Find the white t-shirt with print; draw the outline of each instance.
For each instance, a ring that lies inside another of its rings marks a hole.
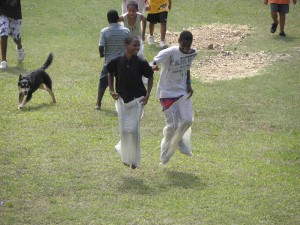
[[[191,64],[194,58],[197,56],[198,52],[196,49],[193,49],[192,53],[186,54],[182,53],[179,49],[179,46],[175,46],[167,48],[161,51],[154,57],[154,61],[155,61],[157,65],[161,65],[160,79],[158,84],[157,93],[157,98],[173,98],[181,96],[187,94],[187,86],[186,82],[187,78],[187,71],[190,70]]]

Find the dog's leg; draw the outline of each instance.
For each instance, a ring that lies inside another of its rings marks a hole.
[[[26,97],[25,99],[23,95],[22,98],[22,102],[20,103],[18,108],[21,109],[23,109],[26,103],[31,99],[32,95],[32,93],[29,93]]]
[[[19,109],[23,108],[23,104],[22,104],[24,100],[24,95],[21,93],[19,93],[19,104],[18,109]]]
[[[56,104],[56,100],[53,92],[47,85],[43,84],[41,84],[39,88],[47,91],[51,97],[54,104],[55,102]]]

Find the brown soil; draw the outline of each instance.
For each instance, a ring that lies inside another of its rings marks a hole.
[[[216,55],[205,58],[197,57],[192,66],[191,73],[193,77],[199,79],[204,82],[212,82],[220,80],[238,79],[258,75],[260,71],[270,63],[279,57],[289,57],[288,55],[272,56],[271,54],[263,52],[253,53],[240,53],[237,51],[224,51],[224,49],[230,45],[238,44],[241,40],[251,35],[250,32],[251,27],[247,26],[211,24],[206,26],[195,28],[187,28],[192,32],[194,37],[193,46],[198,50],[215,51]],[[167,32],[166,38],[169,45],[177,45],[180,32]]]

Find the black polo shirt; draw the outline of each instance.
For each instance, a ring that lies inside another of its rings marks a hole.
[[[116,91],[121,97],[125,103],[127,103],[133,100],[138,97],[145,96],[147,92],[142,80],[142,76],[149,78],[153,77],[153,71],[149,64],[146,60],[139,57],[135,56],[129,60],[128,60],[125,55],[112,59],[107,65],[108,73],[114,74],[116,81]]]

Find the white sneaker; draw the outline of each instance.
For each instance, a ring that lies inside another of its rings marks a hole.
[[[17,53],[18,61],[21,62],[24,60],[25,52],[24,54],[24,49],[23,48],[21,49],[17,49]]]
[[[161,41],[160,44],[160,48],[162,48],[163,49],[168,47],[168,46],[165,41]]]
[[[148,39],[148,44],[151,45],[155,44],[154,36],[149,36]]]
[[[7,67],[7,62],[6,61],[2,61],[0,64],[0,69],[2,70],[6,70],[8,66]]]

